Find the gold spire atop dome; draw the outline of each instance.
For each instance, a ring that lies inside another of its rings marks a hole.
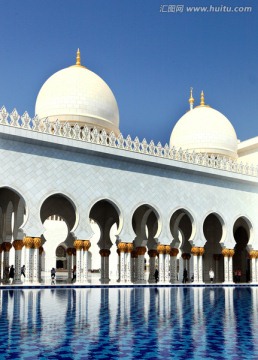
[[[190,105],[190,109],[193,109],[194,102],[193,93],[193,89],[191,86],[190,91],[190,97],[188,101],[189,101]]]
[[[80,53],[80,49],[78,48],[77,52],[76,61],[76,65],[82,66],[81,65],[81,60]]]
[[[205,101],[204,94],[203,90],[201,93],[200,106],[205,106]]]

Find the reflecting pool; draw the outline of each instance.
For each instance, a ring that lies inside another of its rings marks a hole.
[[[0,359],[154,359],[258,359],[258,287],[235,288],[231,287],[225,288],[175,288],[99,288],[83,289],[1,290],[0,295]]]

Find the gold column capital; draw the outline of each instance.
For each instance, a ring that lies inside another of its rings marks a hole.
[[[75,240],[73,244],[75,249],[77,250],[75,251],[78,251],[82,249],[83,247],[83,241],[78,239],[76,240]]]
[[[24,240],[14,240],[12,244],[15,250],[22,250],[23,246],[24,246],[23,241]]]
[[[145,255],[146,251],[146,247],[138,247],[136,248],[137,254],[138,255]]]
[[[224,248],[223,250],[222,248],[222,255],[225,257],[233,257],[235,252],[234,253],[234,249],[228,249]]]
[[[34,247],[35,249],[39,249],[41,246],[41,238],[37,237],[36,236],[33,240]]]
[[[170,252],[170,256],[177,256],[179,252],[180,251],[176,248],[171,248]]]
[[[160,244],[157,246],[157,250],[158,254],[164,254],[166,252],[166,248],[165,245]]]
[[[111,253],[110,250],[106,249],[101,249],[99,252],[102,257],[108,257],[110,254]]]
[[[149,250],[148,253],[149,257],[156,257],[157,255],[157,250]]]
[[[73,248],[67,248],[66,251],[67,255],[70,256],[73,254]]]
[[[127,252],[127,247],[128,249],[127,244],[128,243],[122,242],[120,242],[117,246],[117,247],[120,252],[125,252],[123,253]]]
[[[24,237],[23,239],[23,243],[26,249],[33,248],[34,244],[34,239],[31,237]]]
[[[91,244],[90,240],[84,240],[83,243],[83,247],[84,251],[88,251],[91,246]]]

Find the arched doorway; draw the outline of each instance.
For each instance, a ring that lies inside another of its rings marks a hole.
[[[120,216],[120,211],[116,205],[111,201],[107,199],[103,199],[95,203],[91,209],[89,215],[91,222],[92,227],[98,226],[99,237],[97,241],[100,256],[96,259],[96,251],[93,250],[96,244],[92,244],[91,250],[92,254],[91,261],[91,265],[93,269],[100,268],[101,273],[100,278],[101,283],[109,283],[110,279],[116,280],[118,275],[117,263],[117,259],[116,248],[112,247],[116,240],[117,229],[119,228]],[[96,264],[100,264],[97,267]]]
[[[144,283],[147,279],[151,283],[155,281],[154,276],[155,268],[158,264],[157,259],[157,251],[156,253],[158,239],[156,238],[158,234],[160,217],[157,211],[151,205],[147,204],[143,204],[137,208],[134,212],[132,219],[132,226],[136,236],[134,240],[134,250],[132,254],[132,282]],[[148,254],[146,251],[148,248]]]
[[[192,260],[191,251],[192,246],[189,240],[193,237],[194,222],[193,217],[187,210],[181,208],[174,212],[170,220],[170,230],[173,237],[172,247],[179,249],[179,253],[177,257],[178,258],[177,263],[177,269],[178,279],[181,283],[183,279],[183,272],[185,268],[187,271],[187,275],[189,282],[193,274],[193,264]]]
[[[235,222],[233,228],[233,232],[236,243],[234,250],[235,252],[233,258],[233,266],[234,282],[248,282],[250,279],[250,262],[247,247],[250,237],[250,233],[251,225],[248,219],[244,217],[239,217]]]
[[[205,219],[203,225],[203,231],[205,239],[206,239],[206,243],[204,247],[205,251],[203,257],[203,278],[206,283],[210,282],[209,271],[211,268],[214,272],[215,277],[214,278],[214,282],[224,282],[224,266],[223,257],[221,253],[222,249],[220,243],[223,237],[224,223],[223,219],[219,215],[215,213],[210,213]]]

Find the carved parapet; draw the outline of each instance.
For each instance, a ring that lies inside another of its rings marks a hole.
[[[23,241],[24,240],[14,240],[12,244],[15,250],[22,250],[23,246],[24,246]]]
[[[172,256],[173,257],[178,255],[179,251],[177,248],[171,248],[170,252],[170,256]]]
[[[41,238],[37,237],[36,237],[32,240],[34,240],[34,247],[35,249],[39,249],[41,246]]]
[[[148,253],[149,257],[156,257],[157,255],[157,250],[149,250]]]
[[[43,255],[41,254],[45,251],[44,250],[43,246],[40,246],[39,251],[39,255]]]
[[[126,253],[127,251],[127,247],[128,249],[127,244],[128,243],[120,242],[117,246],[119,251],[122,252]]]
[[[84,251],[88,251],[91,246],[91,244],[90,240],[84,240],[83,243],[83,247]]]
[[[165,245],[158,244],[160,245],[157,246],[157,250],[158,254],[165,254],[166,250],[166,249]]]
[[[66,251],[67,255],[69,256],[73,255],[73,248],[67,248]]]
[[[78,239],[74,241],[74,245],[73,243],[75,249],[77,250],[75,251],[80,251],[83,247],[83,240],[78,240]]]
[[[9,252],[12,247],[12,244],[9,242],[4,242],[3,241],[2,246],[4,252]]]
[[[101,249],[99,252],[102,257],[108,257],[110,254],[111,253],[110,250],[106,249]]]
[[[145,255],[146,251],[146,248],[144,247],[137,247],[136,249],[138,256],[140,255],[141,256]]]
[[[34,246],[34,239],[31,237],[24,237],[23,239],[23,243],[26,249],[32,249]]]

